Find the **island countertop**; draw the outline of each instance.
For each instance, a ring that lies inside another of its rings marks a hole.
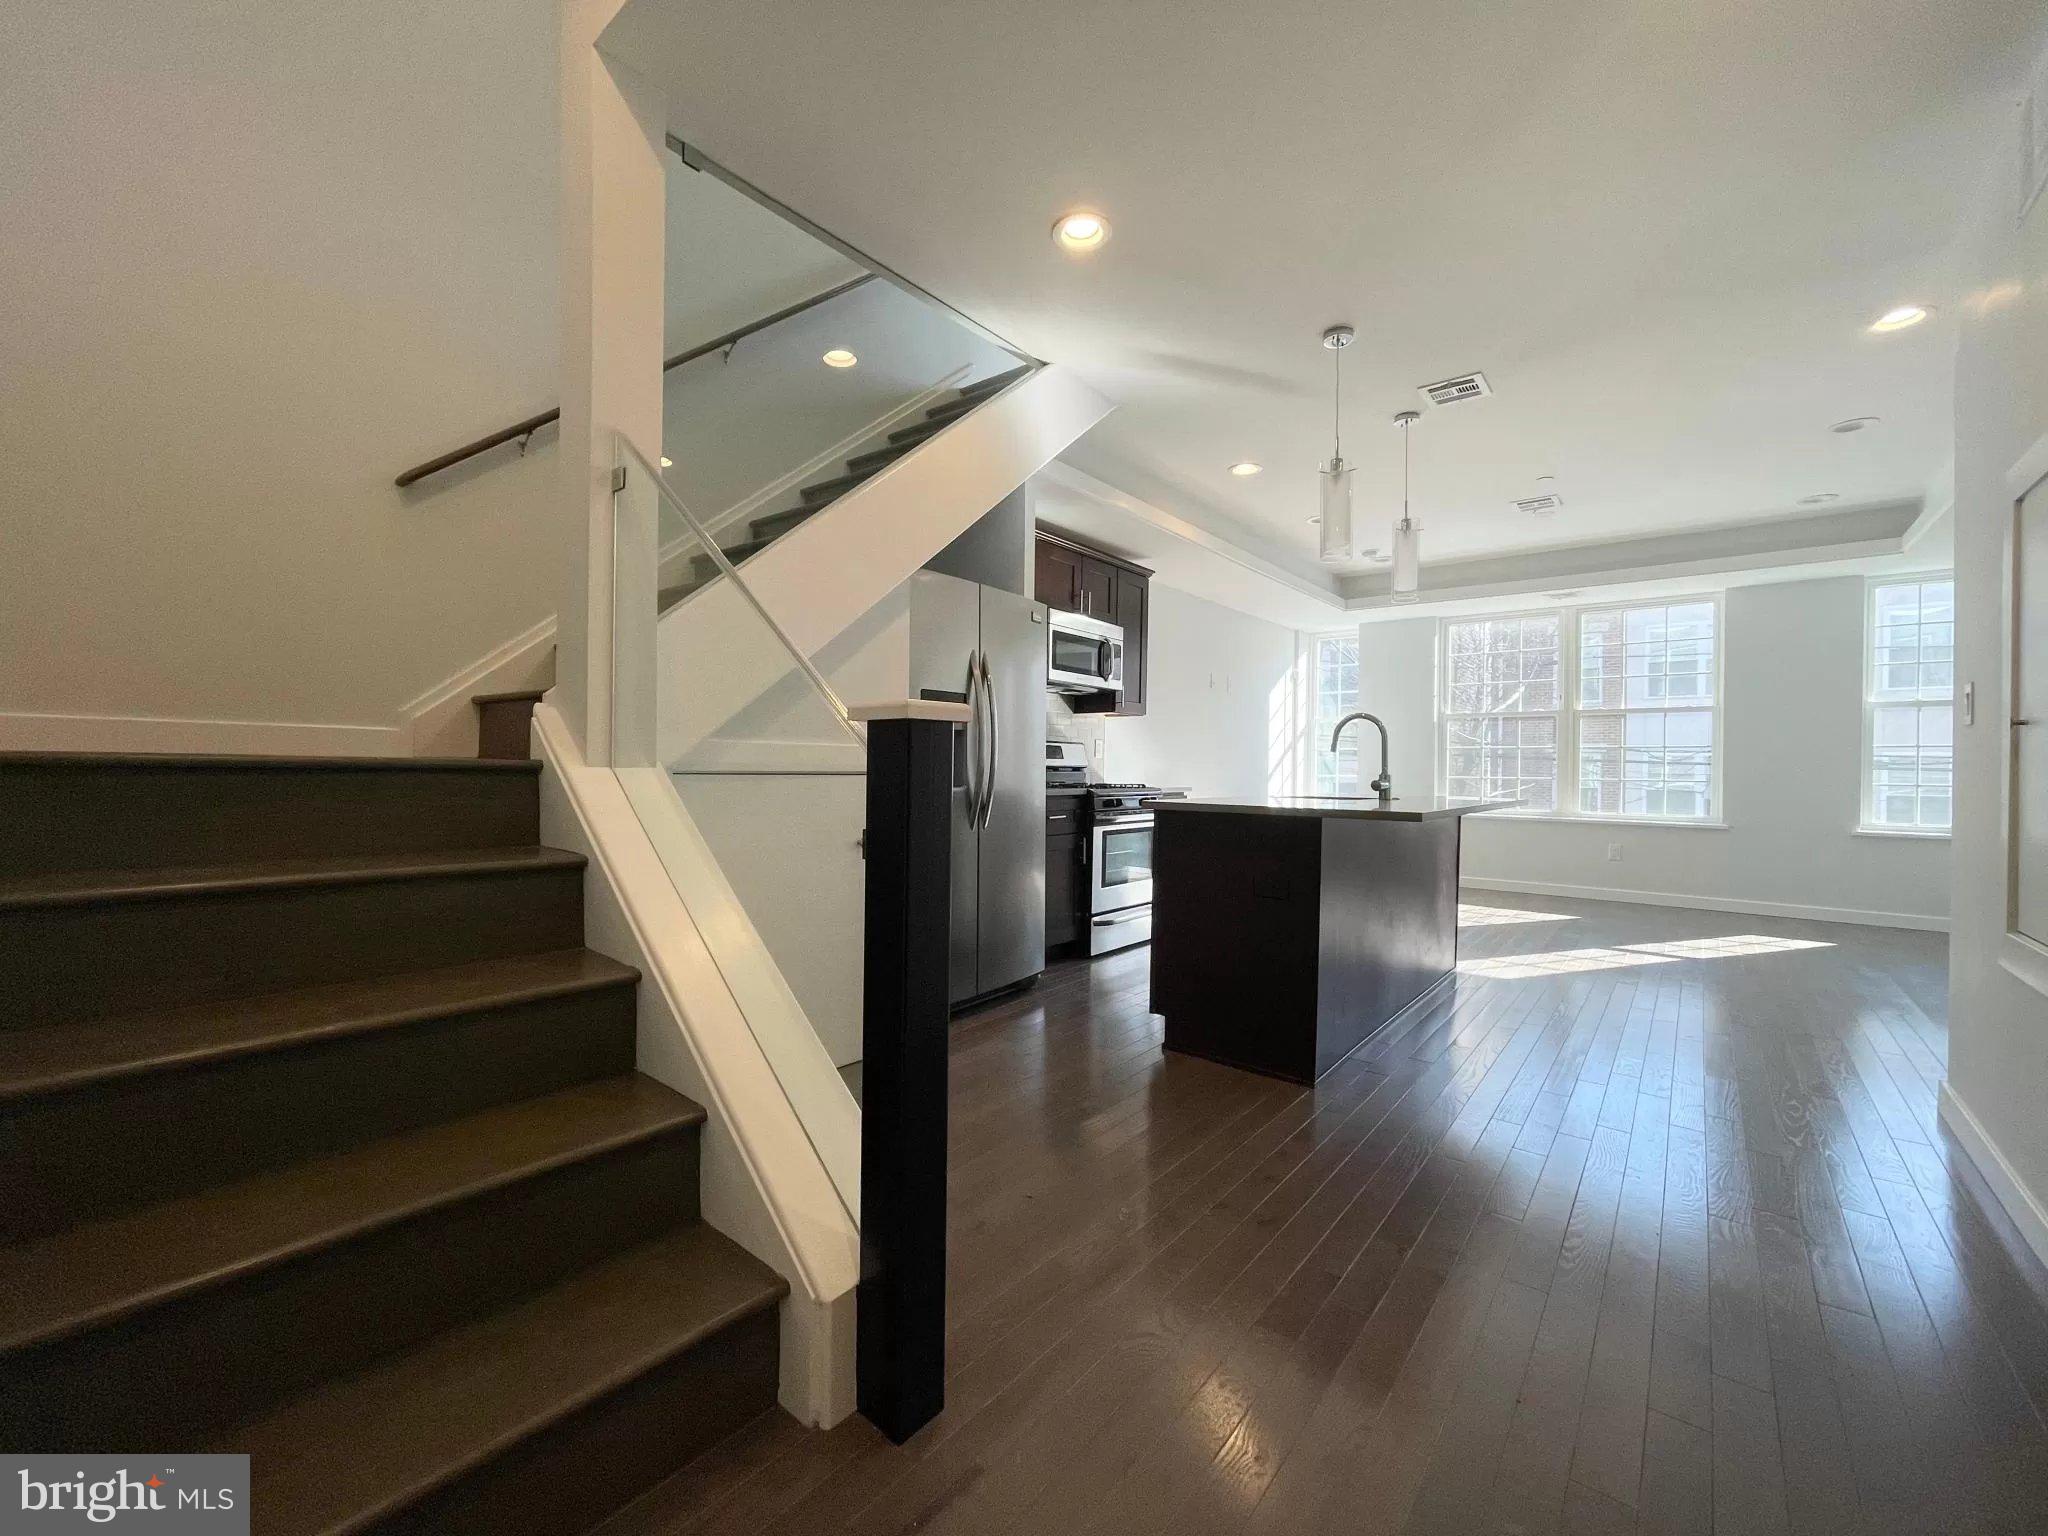
[[[1184,810],[1289,817],[1341,818],[1412,823],[1516,808],[1519,800],[1479,801],[1453,800],[1437,796],[1399,797],[1384,803],[1374,797],[1269,796],[1259,800],[1234,800],[1210,797],[1160,800],[1150,803],[1154,811]]]

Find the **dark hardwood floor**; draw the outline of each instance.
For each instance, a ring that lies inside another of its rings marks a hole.
[[[1472,1532],[2048,1532],[2048,1318],[2043,1284],[1935,1119],[1945,1056],[1945,941],[1935,935],[1468,892],[1458,978],[1307,1091],[1159,1049],[1160,1021],[1147,1012],[1149,950],[1057,966],[1033,992],[957,1024],[953,1048],[949,1388],[945,1413],[900,1448],[857,1419],[820,1434],[771,1413],[707,1455],[608,1527],[621,1533]]]

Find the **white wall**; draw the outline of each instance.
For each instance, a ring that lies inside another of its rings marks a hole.
[[[1194,597],[1154,580],[1151,587],[1148,638],[1147,714],[1140,717],[1107,719],[1103,777],[1113,781],[1189,787],[1198,795],[1256,796],[1290,787],[1294,761],[1296,635],[1292,631]]]
[[[24,712],[392,726],[399,706],[547,616],[555,599],[545,524],[558,495],[549,448],[406,496],[390,483],[405,466],[555,403],[557,84],[550,0],[303,7],[79,0],[13,9],[0,59],[1,161],[0,410],[0,735],[24,742]]]
[[[2002,619],[2003,569],[2012,511],[2006,473],[2048,430],[2048,219],[2048,197],[2037,202],[2023,226],[2015,229],[2015,131],[1993,150],[1981,216],[1970,237],[1981,253],[1978,282],[1962,309],[1955,398],[1957,629],[1958,679],[1976,685],[1976,723],[1957,729],[1957,809],[1950,973],[1950,1091],[1944,1110],[2021,1226],[2048,1260],[2048,1115],[2048,999],[1998,963],[2006,927],[2006,880],[2002,804],[2007,745],[2007,646]]]
[[[1496,816],[1468,822],[1463,859],[1466,877],[1585,894],[1644,894],[1743,910],[1938,927],[1947,916],[1949,847],[1946,841],[1859,836],[1864,583],[1853,577],[1739,587],[1725,593],[1722,820],[1727,829],[1527,821]],[[1384,715],[1393,738],[1392,768],[1399,795],[1434,792],[1435,618],[1362,625],[1360,655],[1360,707]],[[1620,862],[1607,859],[1609,844],[1620,846]]]

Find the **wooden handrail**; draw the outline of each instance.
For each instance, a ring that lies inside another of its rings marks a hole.
[[[663,373],[718,351],[875,280],[875,273],[863,274],[664,360]],[[397,477],[394,484],[401,489],[500,445],[522,439],[560,419],[559,407],[524,420],[408,469]]]

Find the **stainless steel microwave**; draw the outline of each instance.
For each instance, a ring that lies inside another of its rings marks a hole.
[[[1121,693],[1124,683],[1124,637],[1121,627],[1095,617],[1055,610],[1048,615],[1047,688],[1061,694]]]

